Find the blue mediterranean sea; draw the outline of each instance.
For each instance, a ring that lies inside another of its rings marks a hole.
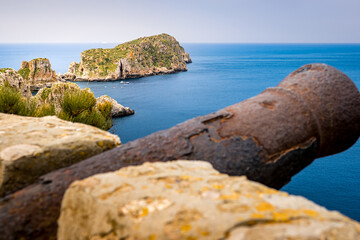
[[[160,130],[166,129],[186,120],[201,115],[210,113],[258,94],[268,87],[275,86],[290,73],[306,63],[326,63],[339,69],[348,75],[360,89],[360,44],[211,44],[182,44],[186,51],[190,53],[193,63],[188,65],[188,71],[175,74],[155,76],[137,79],[125,80],[130,84],[124,84],[119,81],[111,82],[78,83],[82,88],[89,87],[94,93],[96,97],[106,94],[115,99],[124,106],[128,106],[135,110],[135,115],[114,120],[114,125],[109,131],[120,136],[123,143],[134,140]],[[331,210],[336,210],[360,222],[360,140],[353,147],[342,153],[316,160],[309,166],[294,177],[291,182],[281,189],[292,194],[301,195]],[[95,44],[0,44],[0,68],[11,67],[18,71],[22,60],[30,60],[34,58],[43,57],[49,58],[53,68],[57,72],[65,73],[71,61],[79,61],[81,51],[91,48],[109,48],[117,44]]]

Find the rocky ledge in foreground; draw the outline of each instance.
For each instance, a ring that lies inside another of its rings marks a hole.
[[[302,197],[290,195],[267,187],[261,184],[247,180],[246,177],[230,177],[215,171],[209,163],[198,161],[175,161],[164,163],[146,163],[141,166],[133,167],[127,167],[115,172],[92,176],[84,180],[75,182],[69,187],[63,199],[59,222],[58,240],[75,239],[172,239],[203,239],[264,240],[287,239],[299,240],[330,239],[360,239],[360,224],[334,211],[329,211]]]
[[[81,53],[81,59],[80,63],[72,62],[69,67],[68,72],[60,77],[65,80],[86,81],[106,81],[131,78],[135,78],[153,75],[173,73],[183,71],[187,71],[186,63],[190,63],[191,61],[189,54],[185,53],[184,49],[175,38],[167,34],[154,35],[156,36],[144,37],[121,44],[111,49],[104,49],[100,48],[87,50]]]
[[[120,141],[119,137],[91,126],[61,120],[54,116],[38,118],[20,116],[0,113],[0,197],[19,189],[36,181],[38,177],[44,174],[63,167],[69,166],[84,159],[120,145]]]

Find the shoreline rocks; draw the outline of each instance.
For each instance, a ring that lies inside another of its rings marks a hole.
[[[54,116],[50,116],[38,118],[34,117],[25,117],[14,115],[0,113],[0,197],[20,189],[36,181],[38,177],[44,174],[60,168],[66,167],[97,154],[115,147],[121,144],[119,137],[110,133],[88,125],[78,123],[74,123],[62,120]]]
[[[174,73],[183,71],[187,71],[186,63],[192,63],[189,53],[185,53],[184,48],[177,42],[175,38],[167,34],[154,35],[156,36],[144,37],[121,44],[111,49],[93,49],[87,50],[81,53],[81,61],[78,63],[72,62],[69,67],[68,72],[62,75],[60,79],[74,81],[111,81],[124,79],[144,77],[153,75]]]
[[[213,239],[260,240],[291,239],[307,240],[318,239],[360,239],[360,224],[346,217],[335,211],[330,211],[302,197],[290,195],[248,180],[244,177],[231,177],[214,170],[209,163],[200,161],[173,161],[164,163],[159,162],[127,167],[114,172],[96,175],[83,180],[74,182],[68,189],[63,198],[57,238],[61,240],[70,239],[170,239],[189,239],[208,240]]]
[[[126,116],[131,115],[132,115],[136,112],[128,107],[125,107],[112,98],[106,95],[104,95],[97,98],[96,97],[97,104],[102,103],[105,101],[112,103],[112,105],[111,114],[113,118]]]

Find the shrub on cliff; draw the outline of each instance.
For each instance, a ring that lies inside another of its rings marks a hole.
[[[28,105],[26,98],[22,97],[22,95],[20,91],[15,88],[10,86],[9,82],[5,82],[3,86],[0,86],[0,112],[11,114],[25,115],[26,116],[30,114],[31,114]]]
[[[97,108],[104,117],[107,118],[111,117],[111,111],[113,107],[113,104],[112,103],[108,101],[103,101],[105,102],[100,102],[97,104]]]
[[[25,69],[21,69],[17,72],[24,78],[22,79],[28,79],[29,77],[30,72],[29,68],[23,68]]]
[[[55,115],[55,108],[53,104],[46,103],[40,106],[36,109],[35,108],[33,116],[37,117],[50,116]]]
[[[96,103],[96,99],[93,94],[85,90],[78,90],[80,91],[76,91],[66,92],[62,99],[61,103],[61,107],[64,112],[68,114],[72,117],[76,117],[77,116],[84,111],[91,111],[93,107],[94,107]]]
[[[109,129],[112,125],[112,119],[110,114],[112,106],[107,105],[100,109],[99,111],[96,107],[96,99],[93,94],[87,90],[78,90],[76,91],[72,91],[66,92],[61,101],[61,110],[58,116],[59,118],[70,121],[83,123],[98,127],[105,130]]]

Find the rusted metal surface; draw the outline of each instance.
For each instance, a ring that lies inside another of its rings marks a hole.
[[[66,189],[73,181],[85,178],[95,174],[112,171],[126,166],[142,164],[147,161],[169,161],[179,159],[204,160],[210,162],[220,172],[232,175],[246,175],[251,179],[278,189],[289,181],[291,177],[309,164],[316,158],[342,151],[351,146],[358,139],[360,132],[360,94],[353,82],[344,74],[332,67],[322,64],[311,64],[303,67],[292,73],[276,87],[267,89],[259,95],[211,114],[192,119],[167,130],[161,131],[129,143],[66,168],[58,170],[44,176],[35,184],[2,199],[0,203],[0,239],[50,239],[55,238],[61,200]]]

